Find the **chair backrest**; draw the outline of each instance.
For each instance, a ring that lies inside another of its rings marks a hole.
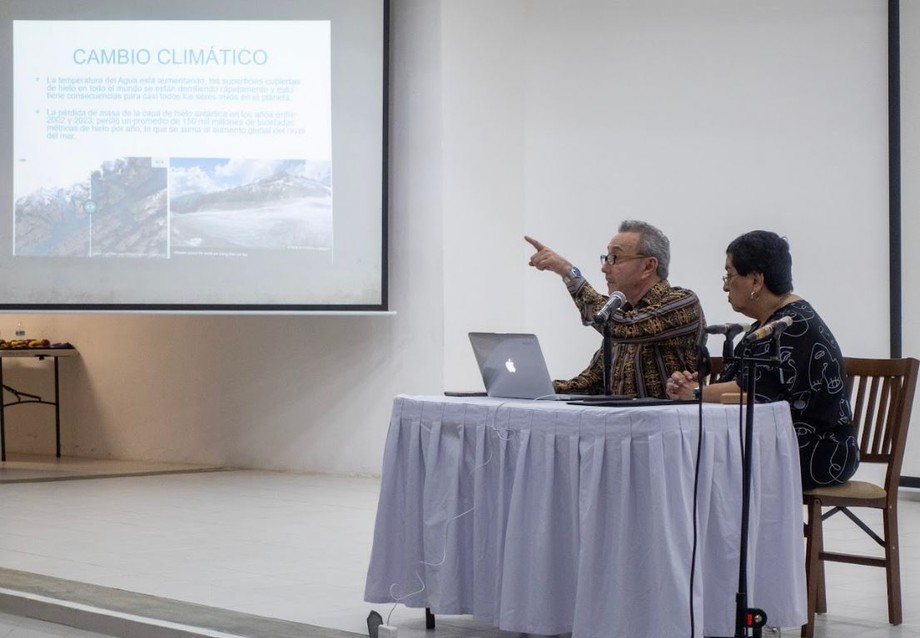
[[[710,358],[711,363],[710,374],[710,383],[718,381],[719,377],[720,377],[724,367],[723,357],[719,356],[715,356]]]
[[[854,423],[858,429],[861,462],[887,464],[885,486],[889,493],[895,492],[900,478],[900,472],[920,364],[916,358],[890,359],[869,359],[844,357],[847,388],[850,394]]]

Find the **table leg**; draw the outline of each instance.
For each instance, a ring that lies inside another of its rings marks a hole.
[[[5,430],[4,415],[5,411],[3,395],[4,390],[3,381],[3,372],[2,374],[3,361],[0,357],[0,461],[6,461],[5,444]]]
[[[435,629],[435,615],[431,613],[430,608],[426,607],[425,612],[426,629]]]
[[[55,356],[54,358],[54,395],[55,415],[56,437],[56,457],[61,458],[61,440],[60,417],[59,377],[59,357]]]

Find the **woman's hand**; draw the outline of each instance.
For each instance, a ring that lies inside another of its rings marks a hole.
[[[676,399],[686,400],[695,398],[694,391],[699,388],[698,375],[696,372],[681,371],[673,373],[666,383],[666,394],[671,399]]]

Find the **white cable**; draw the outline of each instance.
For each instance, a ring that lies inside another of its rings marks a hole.
[[[389,625],[392,614],[398,604],[404,600],[422,593],[427,589],[419,569],[417,567],[415,574],[421,586],[418,590],[399,596],[394,593],[394,588],[398,587],[398,583],[392,583],[389,589],[390,596],[394,599],[393,606],[388,614],[386,624]],[[439,567],[446,561],[447,549],[447,539],[450,524],[475,510],[475,506],[448,519],[444,525],[444,531],[443,554],[437,562],[429,562],[422,560],[417,561],[418,565],[424,565],[430,567]],[[490,410],[486,427],[494,432],[499,440],[506,441],[512,439],[513,433],[510,428],[500,428],[495,425],[496,416],[500,408],[506,404],[502,402]],[[489,456],[484,463],[473,468],[469,474],[470,478],[477,471],[488,465],[492,459],[493,454],[490,448]],[[463,420],[465,423],[467,404],[464,408]],[[420,427],[430,433],[430,428],[424,428],[420,423]]]

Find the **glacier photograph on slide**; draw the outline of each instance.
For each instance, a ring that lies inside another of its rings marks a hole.
[[[90,256],[91,216],[84,205],[91,200],[89,169],[84,179],[64,186],[53,186],[43,187],[16,199],[14,206],[14,255],[19,256]]]
[[[70,184],[58,186],[44,186],[18,199],[15,204],[14,252],[18,256],[59,256],[80,257],[103,256],[166,257],[167,251],[166,212],[166,168],[150,157],[121,157],[101,162],[94,167],[85,167],[85,178]]]
[[[222,158],[171,158],[169,173],[170,242],[172,254],[240,253],[249,250],[331,250],[333,238],[333,217],[331,161],[234,159]]]

